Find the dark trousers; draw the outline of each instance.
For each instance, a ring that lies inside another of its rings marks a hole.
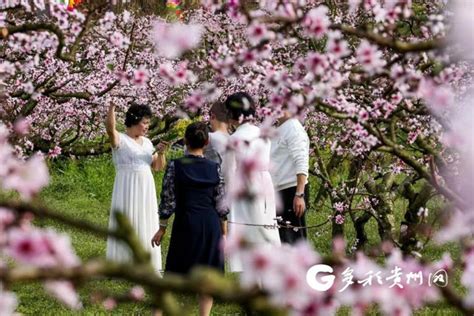
[[[305,195],[304,199],[305,199],[306,208],[304,213],[302,217],[297,217],[293,209],[293,202],[295,197],[296,191],[296,186],[285,189],[277,192],[280,196],[282,200],[283,208],[283,212],[277,215],[282,217],[284,225],[287,220],[293,226],[306,226],[305,215],[306,211],[309,207],[309,185],[307,184],[304,191]],[[301,239],[307,239],[307,234],[306,229],[299,229],[296,231],[292,228],[280,227],[279,232],[280,238],[282,243],[294,244]]]

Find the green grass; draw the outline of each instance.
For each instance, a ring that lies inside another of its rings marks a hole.
[[[91,158],[84,160],[74,160],[56,161],[50,166],[51,174],[50,184],[42,193],[40,198],[48,207],[63,212],[68,215],[95,223],[106,227],[108,222],[111,196],[115,172],[109,155],[97,158]],[[75,314],[58,303],[44,292],[41,285],[35,284],[16,284],[13,289],[18,295],[20,302],[17,312],[27,315],[71,315]],[[77,253],[83,260],[105,256],[106,240],[48,220],[37,220],[36,224],[43,227],[49,226],[70,235],[74,247]],[[84,310],[77,314],[86,315],[107,315],[112,313],[105,311],[101,305],[90,303],[90,297],[96,291],[115,294],[125,293],[131,286],[126,282],[107,279],[87,283],[79,290],[84,302]],[[324,255],[331,254],[331,230],[329,225],[320,229],[309,231],[309,238],[317,251]],[[422,254],[428,259],[440,259],[443,252],[449,251],[454,258],[458,258],[460,249],[456,245],[451,245],[440,248],[429,243]],[[460,313],[444,304],[440,303],[417,311],[416,315],[459,315]],[[117,315],[151,315],[150,311],[139,304],[125,304],[116,308],[112,314]],[[246,315],[239,307],[229,304],[216,303],[213,309],[212,315]],[[317,210],[311,209],[307,216],[308,226],[324,222],[329,214],[329,210]],[[379,241],[375,221],[371,220],[367,225],[368,236],[370,245],[376,245]],[[184,304],[192,303],[190,314],[197,314],[197,303],[194,297],[179,296],[180,301]],[[350,223],[345,226],[349,245],[354,241],[354,232]],[[169,234],[167,234],[162,247],[163,260],[165,260],[169,239]],[[163,173],[155,173],[155,180],[159,191]],[[318,184],[312,179],[311,197],[313,198]],[[350,315],[348,308],[342,308],[338,314],[345,315]],[[396,214],[398,223],[403,215],[400,211]],[[459,290],[459,274],[454,283]],[[370,314],[376,315],[380,314],[374,307]]]

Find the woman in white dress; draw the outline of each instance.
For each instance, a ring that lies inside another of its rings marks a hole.
[[[145,136],[148,130],[152,113],[149,107],[145,105],[132,104],[128,110],[125,117],[126,133],[121,133],[116,130],[115,111],[115,104],[110,104],[106,121],[106,130],[109,137],[112,149],[113,162],[116,170],[116,174],[114,183],[109,224],[109,229],[116,229],[115,217],[112,212],[117,211],[126,215],[146,249],[151,253],[152,265],[156,271],[162,271],[161,248],[152,249],[150,241],[159,225],[158,209],[155,185],[151,170],[159,171],[164,169],[166,163],[163,151],[163,146],[158,146],[158,153],[153,154],[154,150],[152,142]],[[131,261],[131,251],[124,243],[113,238],[109,237],[107,241],[107,259],[122,262]]]
[[[239,187],[238,183],[234,183],[245,173],[243,161],[258,160],[258,170],[254,172],[250,181],[245,184],[249,191],[258,192],[254,198],[239,198],[232,201],[229,216],[229,234],[231,235],[237,230],[250,244],[264,244],[281,245],[278,229],[274,227],[268,227],[276,224],[276,215],[275,194],[271,177],[269,171],[271,142],[260,137],[260,129],[256,126],[249,122],[249,118],[255,116],[255,106],[251,97],[247,93],[239,92],[228,97],[225,103],[228,113],[230,124],[237,127],[235,131],[229,138],[229,145],[237,147],[227,153],[228,162],[227,166],[229,174],[228,178],[230,182],[226,187],[232,190]],[[231,272],[242,272],[244,268],[239,257],[232,256],[229,261]],[[269,225],[266,227],[262,226],[250,226],[246,224]]]

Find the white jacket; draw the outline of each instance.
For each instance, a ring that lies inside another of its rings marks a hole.
[[[301,123],[295,118],[291,118],[286,121],[277,128],[278,134],[272,141],[271,152],[271,172],[272,178],[276,191],[286,189],[297,185],[297,174],[303,174],[308,176],[309,164],[309,138]]]

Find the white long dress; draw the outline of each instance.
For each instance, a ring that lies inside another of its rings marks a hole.
[[[113,210],[125,214],[131,223],[139,237],[143,245],[151,254],[152,264],[156,271],[162,271],[161,247],[151,248],[151,239],[159,227],[158,205],[154,180],[151,169],[153,145],[148,138],[142,137],[143,142],[141,145],[124,133],[119,133],[120,141],[118,147],[112,151],[113,161],[116,171],[112,197],[111,211],[111,215],[109,221],[109,229],[115,229],[116,225],[115,217],[112,214]],[[121,242],[109,237],[107,241],[107,259],[122,262],[127,262],[131,260],[131,253],[128,247]]]
[[[245,199],[240,199],[232,202],[229,215],[229,234],[231,235],[237,231],[249,242],[253,244],[266,244],[281,245],[278,229],[243,225],[244,224],[274,225],[276,216],[275,194],[271,177],[269,171],[271,143],[260,138],[260,129],[256,126],[249,123],[246,123],[239,126],[229,139],[229,145],[238,144],[239,149],[236,151],[230,151],[227,156],[228,160],[230,187],[234,187],[233,181],[236,181],[242,172],[240,165],[239,167],[240,160],[258,155],[259,160],[261,164],[259,171],[255,172],[254,177],[249,186],[261,193],[253,200]],[[229,263],[232,272],[239,272],[245,269],[242,265],[241,259],[237,256],[231,256]]]

